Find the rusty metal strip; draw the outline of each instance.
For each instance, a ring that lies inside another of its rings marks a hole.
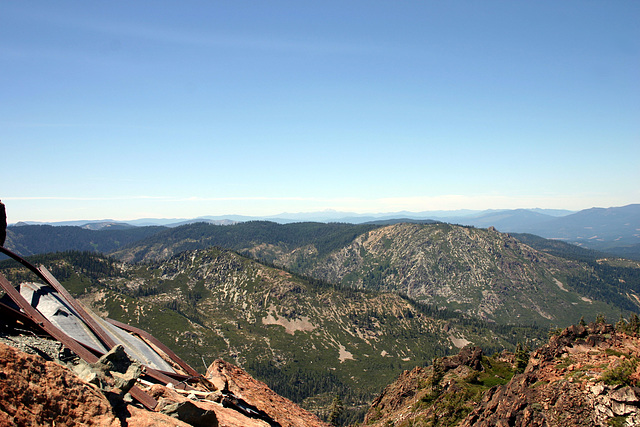
[[[60,294],[61,294],[72,307],[83,321],[98,338],[107,349],[112,349],[116,344],[114,341],[106,332],[86,311],[78,302],[57,280],[46,268],[43,264],[37,270],[47,279],[47,283],[55,289]]]
[[[148,340],[169,356],[172,361],[173,361],[186,371],[190,375],[200,377],[201,375],[193,368],[180,358],[177,354],[156,338],[149,333],[143,330],[123,323],[106,317],[106,321],[123,330],[137,334],[144,339]]]
[[[112,348],[117,344],[108,335],[91,317],[84,309],[43,265],[37,268],[23,258],[3,247],[0,247],[0,251],[17,261],[30,270],[58,292],[59,294],[63,296],[93,333],[102,343],[108,349]]]
[[[24,311],[26,315],[53,337],[71,350],[84,360],[90,363],[95,363],[99,358],[75,340],[70,337],[56,327],[44,316],[36,309],[29,304],[24,298],[0,272],[0,285],[17,305]]]
[[[193,390],[193,388],[189,386],[184,382],[171,377],[168,374],[145,365],[145,375],[150,377],[165,384],[172,384],[176,389],[189,390]],[[186,378],[191,378],[190,376]]]
[[[14,253],[3,246],[0,246],[0,252],[1,252],[18,262],[30,270],[42,279],[46,281],[46,280],[42,275],[37,268],[20,256]]]
[[[136,400],[146,407],[146,408],[150,410],[154,410],[158,403],[153,397],[136,385],[129,390],[130,395]]]
[[[31,306],[4,276],[0,272],[0,285],[14,302],[22,309],[27,317],[31,319],[34,323],[85,361],[89,363],[94,363],[98,361],[96,354],[102,355],[104,353],[82,344],[67,335],[56,327],[44,316],[35,308]],[[147,408],[153,410],[157,404],[156,400],[136,385],[130,391],[131,396]],[[14,259],[32,271],[46,282],[49,283],[48,278],[35,267],[19,256],[10,251],[5,248],[0,246],[0,251]],[[56,281],[55,281],[62,289],[62,286]]]

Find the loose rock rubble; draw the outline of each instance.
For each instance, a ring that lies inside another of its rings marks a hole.
[[[41,426],[128,426],[133,427],[170,426],[273,427],[328,426],[315,416],[275,393],[239,368],[220,360],[214,361],[206,375],[218,391],[180,390],[161,384],[144,384],[137,380],[143,368],[139,363],[131,360],[120,346],[116,346],[93,365],[82,361],[63,349],[57,341],[30,335],[14,336],[3,335],[0,340],[0,427],[18,425]],[[135,383],[159,402],[154,412],[133,403],[128,392]],[[18,348],[29,350],[31,354],[26,353]]]

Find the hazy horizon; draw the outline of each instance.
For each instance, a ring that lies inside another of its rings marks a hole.
[[[283,212],[272,215],[244,215],[240,214],[202,215],[195,217],[184,216],[180,217],[133,217],[125,219],[117,219],[105,217],[91,218],[78,218],[55,221],[39,220],[29,220],[9,221],[9,227],[21,222],[35,224],[49,224],[113,222],[126,223],[140,223],[145,221],[163,223],[171,223],[201,219],[222,220],[226,219],[233,220],[243,218],[248,220],[257,219],[272,219],[300,221],[318,221],[338,219],[361,218],[370,218],[375,219],[386,218],[401,219],[405,214],[407,218],[422,219],[439,219],[472,217],[476,215],[496,212],[519,210],[527,210],[533,212],[542,213],[554,217],[564,216],[579,212],[581,210],[573,210],[546,208],[517,208],[513,209],[484,209],[480,210],[468,209],[444,210],[412,211],[378,212],[368,212],[362,213],[339,211],[332,209],[327,209],[319,211],[299,212]],[[624,207],[624,206],[595,206],[586,209],[607,209]]]

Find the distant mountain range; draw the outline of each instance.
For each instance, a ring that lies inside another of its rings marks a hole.
[[[194,218],[146,218],[123,221],[116,221],[111,219],[89,220],[80,220],[53,222],[41,222],[33,221],[19,222],[9,226],[33,225],[76,226],[85,228],[98,229],[103,227],[126,226],[161,226],[174,227],[195,222],[206,222],[223,225],[231,223],[253,221],[270,221],[282,224],[297,222],[339,222],[356,224],[401,219],[418,220],[435,220],[443,222],[465,219],[465,221],[515,212],[531,212],[542,215],[539,218],[546,219],[564,216],[574,213],[576,211],[552,209],[537,209],[497,210],[442,210],[415,212],[403,211],[384,213],[374,213],[362,214],[329,210],[305,213],[284,213],[268,216],[255,216],[233,215],[205,216]]]
[[[205,216],[191,219],[179,218],[168,219],[146,218],[122,222],[110,220],[84,220],[47,223],[21,222],[9,228],[25,225],[44,224],[56,226],[75,226],[90,230],[125,230],[129,228],[153,226],[176,227],[191,223],[202,222],[219,225],[231,225],[239,222],[258,221],[270,221],[281,224],[304,222],[342,223],[361,224],[365,223],[390,224],[401,222],[441,222],[485,228],[493,227],[501,232],[534,234],[549,239],[556,239],[626,258],[640,259],[640,204],[632,204],[628,206],[604,208],[593,208],[575,212],[566,210],[542,209],[486,210],[482,211],[466,210],[380,213],[376,214],[360,214],[330,210],[310,213],[285,213],[273,216],[255,217],[234,215],[218,216]]]

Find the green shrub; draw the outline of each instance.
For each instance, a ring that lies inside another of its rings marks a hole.
[[[626,359],[622,361],[616,366],[605,371],[600,378],[605,384],[612,385],[634,385],[631,376],[635,371],[638,364],[638,360],[634,358],[632,359]]]

